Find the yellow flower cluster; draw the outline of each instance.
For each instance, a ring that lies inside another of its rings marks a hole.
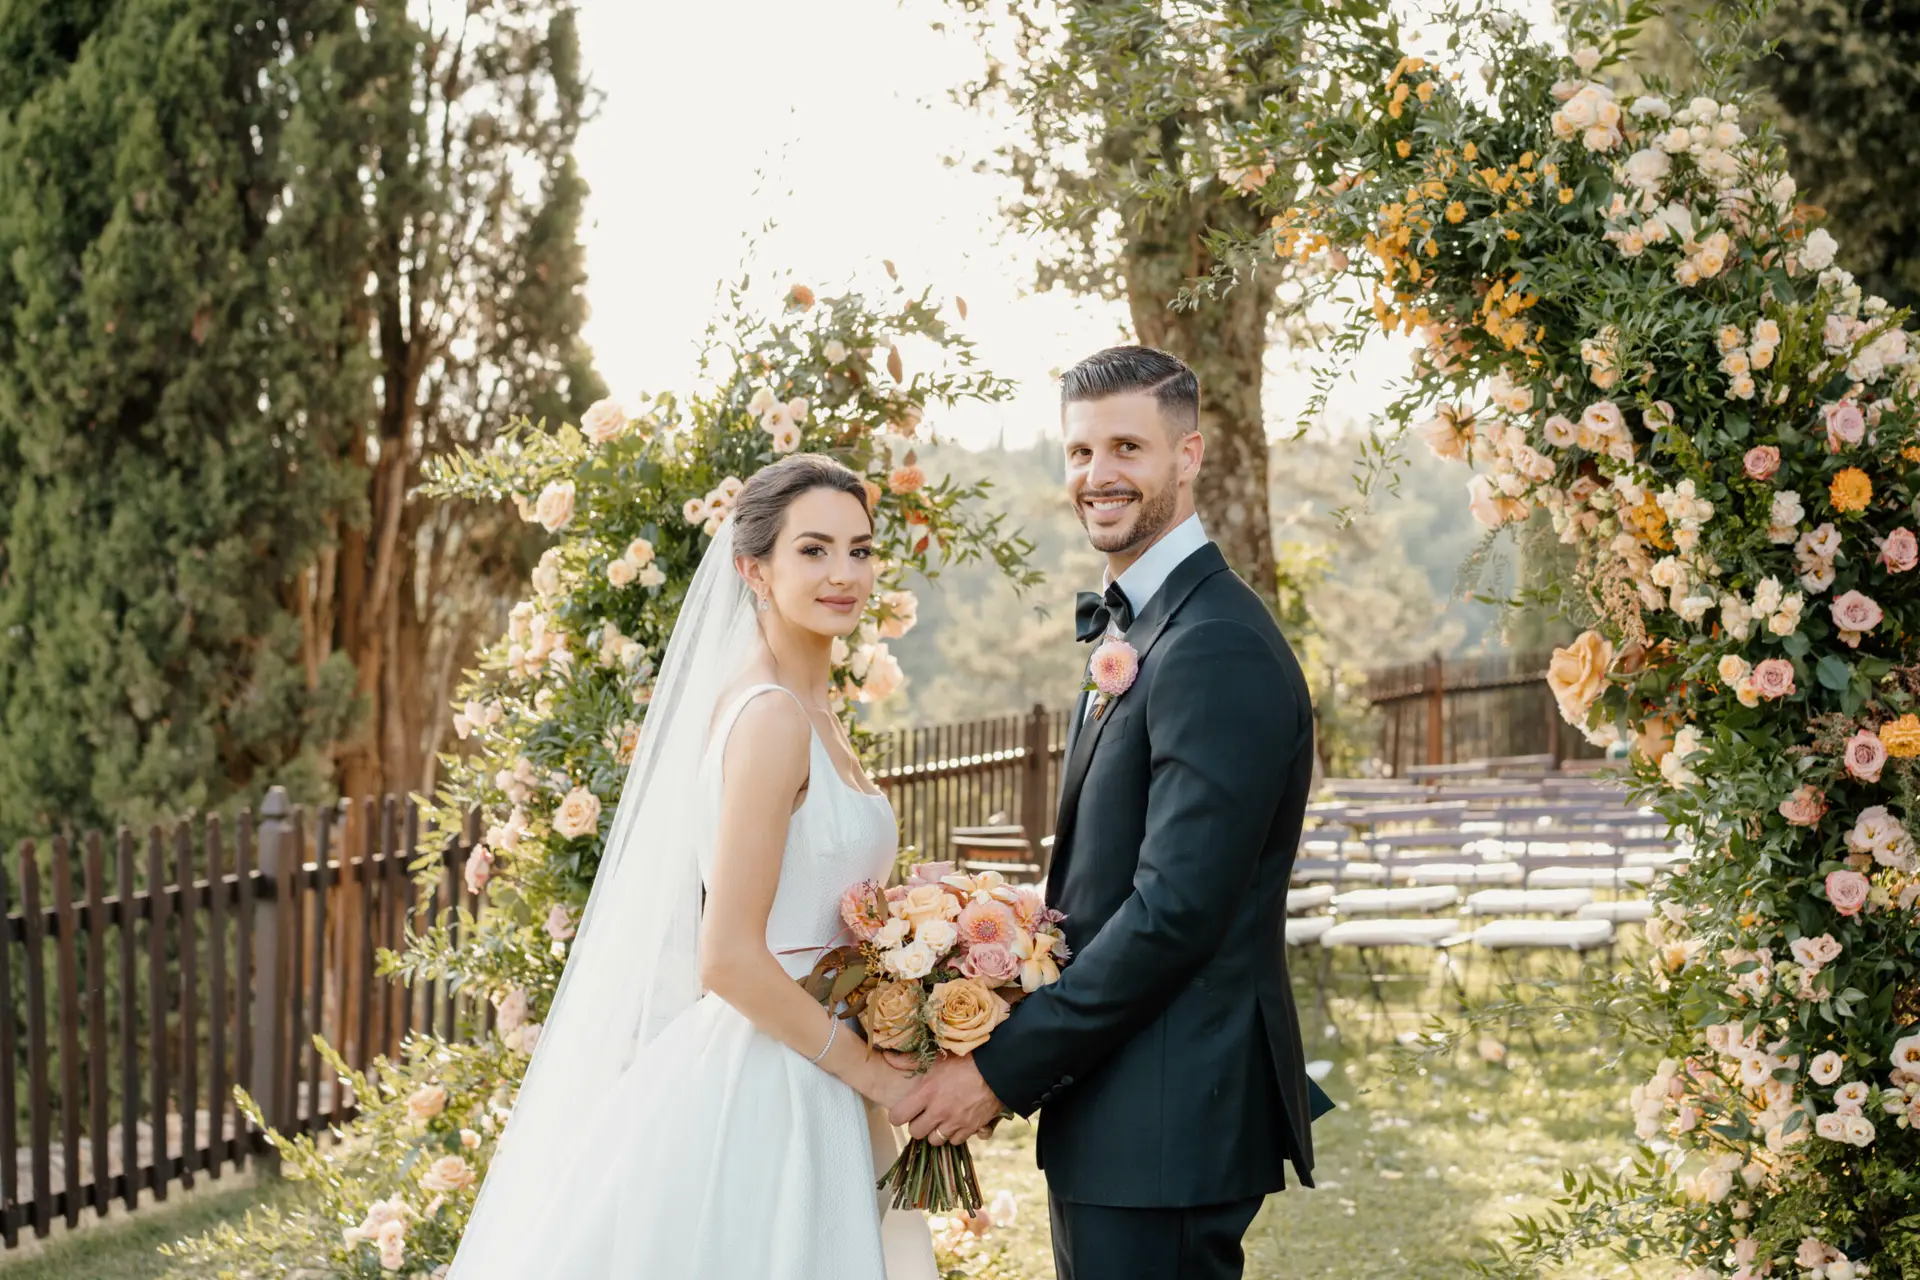
[[[1416,57],[1402,57],[1388,78],[1385,86],[1388,97],[1387,115],[1396,120],[1402,118],[1409,95],[1415,96],[1422,105],[1431,101],[1435,88],[1431,81],[1417,83],[1407,80],[1407,76],[1420,74],[1428,67],[1424,59]]]
[[[1272,219],[1273,238],[1276,255],[1281,258],[1303,261],[1326,249],[1330,242],[1327,236],[1304,225],[1302,210],[1292,207]]]
[[[1858,468],[1848,467],[1837,473],[1830,484],[1829,496],[1831,504],[1836,511],[1848,513],[1863,511],[1871,502],[1873,491],[1869,477]]]
[[[1496,279],[1488,287],[1475,310],[1475,321],[1507,348],[1531,354],[1536,350],[1534,343],[1544,336],[1544,327],[1531,330],[1520,314],[1538,303],[1538,295],[1520,290],[1521,278],[1516,272],[1505,280]]]
[[[1920,716],[1909,713],[1881,726],[1878,735],[1888,754],[1896,758],[1911,758],[1920,757]]]
[[[1652,492],[1648,492],[1642,502],[1637,506],[1622,511],[1622,518],[1630,531],[1644,544],[1654,549],[1664,551],[1673,549],[1674,543],[1668,535],[1668,519]]]

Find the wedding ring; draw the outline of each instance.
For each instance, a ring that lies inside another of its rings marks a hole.
[[[947,1140],[942,1130],[937,1129],[930,1135],[934,1145],[945,1145]]]

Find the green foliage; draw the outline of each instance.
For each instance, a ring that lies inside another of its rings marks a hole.
[[[7,79],[0,101],[0,845],[56,827],[144,821],[241,804],[271,779],[306,799],[423,782],[453,674],[538,544],[514,520],[412,497],[423,457],[484,442],[512,416],[576,416],[602,389],[578,333],[585,316],[577,223],[584,190],[569,153],[587,105],[571,8],[561,0],[424,8],[397,0],[115,0],[93,4],[9,6],[0,16]]]
[[[291,171],[284,148],[297,65],[325,35],[329,5],[297,6],[286,29],[254,23],[254,6],[227,0],[126,0],[120,4],[9,6],[0,15],[7,70],[0,129],[0,846],[55,825],[134,821],[225,802],[267,772],[312,792],[327,772],[326,750],[350,721],[352,669],[340,659],[303,666],[297,629],[282,596],[322,540],[321,513],[344,499],[333,456],[351,425],[341,408],[360,400],[370,373],[341,320],[329,230],[280,217]]]
[[[1474,464],[1473,513],[1496,530],[1541,511],[1576,559],[1560,590],[1592,623],[1567,656],[1556,688],[1564,714],[1596,740],[1633,739],[1640,787],[1692,845],[1693,859],[1659,889],[1652,972],[1624,992],[1625,1016],[1663,1060],[1631,1097],[1638,1133],[1660,1151],[1608,1176],[1569,1176],[1559,1210],[1525,1224],[1491,1265],[1499,1275],[1527,1275],[1601,1241],[1629,1259],[1657,1254],[1704,1277],[1831,1265],[1897,1274],[1914,1255],[1920,1098],[1920,860],[1910,828],[1920,787],[1920,599],[1910,590],[1920,385],[1904,315],[1832,265],[1834,242],[1797,202],[1779,141],[1738,90],[1741,54],[1766,6],[1726,6],[1700,25],[1695,97],[1670,100],[1662,77],[1619,69],[1620,97],[1604,78],[1656,10],[1641,3],[1579,11],[1566,54],[1526,38],[1507,14],[1459,7],[1442,13],[1433,58],[1410,55],[1385,8],[1356,2],[1317,29],[1320,74],[1309,100],[1275,114],[1274,248],[1309,265],[1352,250],[1353,274],[1329,282],[1370,292],[1337,345],[1350,352],[1380,328],[1420,335],[1426,349],[1390,413],[1383,458],[1413,429],[1439,455]],[[1477,85],[1455,70],[1479,62]]]
[[[987,485],[926,476],[915,449],[923,416],[962,399],[1000,399],[1007,384],[974,367],[971,347],[928,296],[821,297],[796,287],[777,316],[756,313],[743,280],[710,338],[708,384],[690,394],[659,394],[632,414],[608,401],[553,429],[520,421],[484,450],[459,449],[431,469],[432,495],[516,510],[556,536],[533,574],[533,595],[510,610],[508,631],[484,647],[462,683],[456,727],[466,749],[443,757],[444,784],[422,811],[427,830],[450,837],[476,809],[486,836],[466,865],[467,884],[486,895],[478,915],[462,914],[457,945],[446,914],[401,953],[381,952],[380,971],[409,982],[438,978],[496,1005],[494,1032],[466,1045],[414,1037],[400,1062],[382,1061],[362,1079],[329,1057],[367,1109],[334,1145],[275,1136],[289,1172],[311,1185],[298,1210],[182,1245],[179,1276],[288,1277],[304,1269],[367,1280],[396,1269],[420,1275],[450,1259],[552,999],[653,691],[655,672],[693,573],[745,477],[799,445],[836,456],[866,476],[876,499],[881,588],[861,629],[836,659],[834,705],[848,719],[900,685],[888,642],[914,626],[918,603],[908,583],[936,578],[945,564],[988,563],[1023,587],[1032,585],[1027,543],[982,509]],[[424,884],[444,873],[426,857],[416,869]],[[903,346],[926,363],[908,370]]]
[[[1773,42],[1770,53],[1753,61],[1749,75],[1773,100],[1773,113],[1804,199],[1820,207],[1864,288],[1906,308],[1920,302],[1920,219],[1910,194],[1920,183],[1920,4],[1905,0],[1868,4],[1853,0],[1783,0],[1761,30]]]

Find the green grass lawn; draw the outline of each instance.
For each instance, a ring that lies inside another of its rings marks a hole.
[[[1418,1024],[1418,1016],[1397,1005],[1392,1027],[1374,1027],[1374,1051],[1309,1042],[1309,1055],[1333,1060],[1326,1087],[1339,1106],[1315,1127],[1318,1188],[1289,1190],[1270,1199],[1247,1238],[1248,1280],[1449,1280],[1461,1276],[1478,1240],[1500,1233],[1513,1214],[1538,1209],[1558,1186],[1562,1169],[1615,1164],[1635,1146],[1624,1102],[1629,1074],[1609,1070],[1591,1032],[1542,1032],[1540,1053],[1518,1033],[1502,1062],[1489,1062],[1473,1051],[1419,1070],[1381,1046]],[[0,1280],[142,1280],[162,1273],[158,1245],[199,1233],[260,1203],[289,1204],[298,1185],[268,1181],[259,1185],[207,1184],[190,1196],[99,1223],[0,1259]],[[1017,1196],[1018,1218],[993,1233],[1008,1249],[1000,1280],[1052,1280],[1044,1184],[1033,1164],[1033,1128],[1012,1122],[976,1149],[986,1195],[1007,1189]],[[1636,1274],[1608,1259],[1595,1259],[1556,1280],[1599,1280]],[[1363,1007],[1337,1000],[1335,1011],[1350,1038],[1369,1029]]]
[[[116,1209],[107,1219],[83,1218],[81,1228],[70,1232],[59,1229],[45,1241],[35,1242],[27,1234],[20,1248],[0,1257],[0,1276],[7,1280],[144,1280],[161,1275],[170,1261],[157,1252],[161,1245],[204,1232],[221,1222],[241,1219],[249,1209],[268,1203],[282,1205],[290,1200],[294,1184],[272,1179],[254,1180],[251,1174],[228,1176],[217,1182],[202,1182],[191,1194],[174,1187],[165,1203],[144,1205],[134,1214]]]
[[[1396,1080],[1380,1056],[1340,1058],[1326,1086],[1340,1108],[1315,1124],[1317,1188],[1294,1188],[1270,1198],[1247,1238],[1247,1280],[1450,1280],[1461,1275],[1478,1239],[1499,1232],[1515,1212],[1540,1208],[1566,1168],[1617,1161],[1634,1147],[1619,1080],[1599,1071],[1600,1057],[1558,1051],[1545,1069],[1514,1054],[1501,1067],[1475,1062]],[[1024,1280],[1049,1280],[1053,1275],[1043,1180],[1033,1167],[1031,1125],[1006,1125],[980,1153],[981,1179],[988,1196],[1005,1187],[1018,1197],[1018,1220],[1000,1231]],[[1599,1259],[1565,1274],[1564,1280],[1632,1276],[1623,1265]]]

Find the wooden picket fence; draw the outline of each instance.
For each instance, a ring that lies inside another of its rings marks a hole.
[[[355,1106],[310,1043],[320,1033],[357,1069],[396,1052],[415,1028],[452,1036],[465,1016],[490,1014],[437,983],[409,988],[375,974],[376,948],[402,948],[407,925],[421,926],[448,905],[472,905],[461,872],[472,831],[438,851],[439,872],[430,893],[422,891],[407,870],[420,855],[417,811],[411,802],[390,796],[306,812],[277,788],[230,827],[211,816],[150,828],[142,841],[123,827],[109,843],[96,833],[22,844],[0,878],[7,933],[0,951],[0,990],[10,994],[10,1017],[0,1017],[0,1239],[11,1249],[26,1230],[43,1237],[58,1218],[75,1227],[85,1214],[105,1215],[114,1199],[136,1208],[143,1190],[164,1201],[171,1185],[219,1178],[265,1149],[264,1139],[239,1110],[231,1086],[242,1083],[281,1132],[311,1132],[352,1117]]]
[[[1410,766],[1451,764],[1478,759],[1543,755],[1558,761],[1595,757],[1601,753],[1562,721],[1545,676],[1551,654],[1519,652],[1446,660],[1437,654],[1423,662],[1378,669],[1369,674],[1364,696],[1381,714],[1380,760],[1390,776],[1404,776]]]
[[[948,839],[951,829],[997,822],[1020,826],[1036,848],[1054,829],[1056,804],[1064,762],[1069,712],[1036,705],[1029,712],[950,724],[893,730],[881,736],[873,777],[893,803],[901,825],[901,843],[929,860],[949,857]]]

